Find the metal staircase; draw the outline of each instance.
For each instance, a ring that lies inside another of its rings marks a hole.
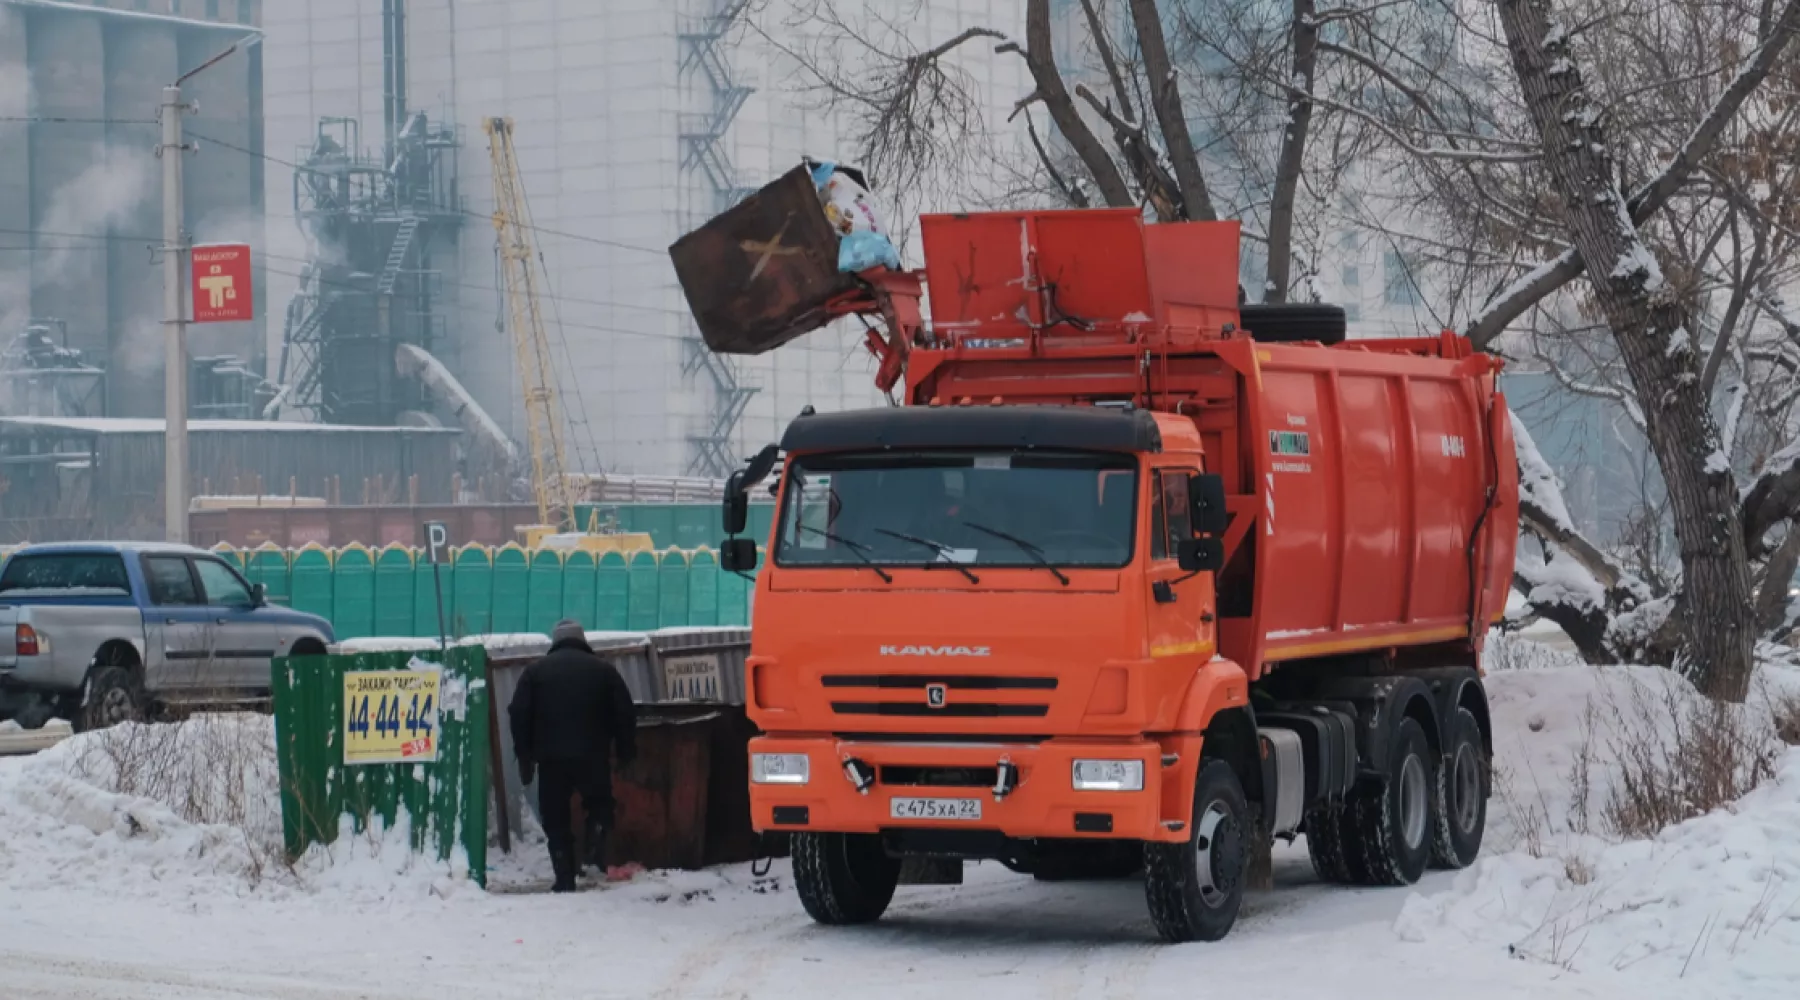
[[[711,100],[707,111],[679,115],[678,129],[682,152],[680,166],[684,175],[703,177],[711,199],[691,199],[683,223],[691,230],[755,191],[741,183],[722,140],[753,90],[736,80],[720,44],[745,14],[750,0],[717,0],[712,13],[685,20],[678,31],[683,48],[680,76],[700,76]],[[712,352],[703,343],[696,327],[688,326],[683,375],[693,378],[703,371],[713,387],[711,405],[704,419],[705,432],[688,436],[693,449],[687,470],[692,475],[723,478],[739,465],[731,449],[734,430],[758,388],[744,385],[735,360]]]
[[[410,251],[421,220],[415,215],[408,215],[401,219],[382,272],[377,283],[377,294],[387,296],[393,293],[397,279]]]

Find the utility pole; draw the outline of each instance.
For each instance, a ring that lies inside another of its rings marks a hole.
[[[162,161],[163,193],[163,253],[165,352],[165,537],[169,542],[186,543],[188,507],[187,363],[183,265],[188,249],[184,241],[183,222],[184,217],[182,163],[184,153],[182,117],[185,112],[179,82],[164,88],[161,109],[162,140],[157,152]]]
[[[183,267],[190,251],[183,228],[184,220],[182,158],[186,151],[183,140],[182,116],[194,110],[182,102],[181,85],[240,49],[258,46],[263,38],[259,32],[238,41],[186,73],[164,88],[160,111],[162,138],[157,152],[162,161],[165,342],[165,538],[172,543],[187,542],[188,492],[187,376],[186,317]]]

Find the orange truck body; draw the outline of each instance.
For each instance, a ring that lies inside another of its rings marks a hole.
[[[1513,563],[1519,493],[1507,409],[1494,381],[1499,365],[1457,336],[1326,344],[1259,341],[1238,301],[1236,223],[1145,224],[1133,209],[925,216],[923,273],[869,273],[812,317],[858,313],[882,318],[867,341],[902,406],[987,422],[1026,406],[1124,408],[1155,446],[1132,450],[1140,487],[1131,558],[1120,568],[1065,568],[1066,583],[1035,565],[981,568],[978,582],[935,567],[890,566],[887,580],[859,564],[783,565],[773,538],[755,587],[747,691],[754,754],[806,755],[809,781],[752,784],[752,820],[757,829],[864,834],[958,831],[950,855],[973,856],[971,830],[1005,843],[1095,840],[1173,843],[1191,838],[1196,781],[1216,718],[1249,709],[1253,690],[1291,670],[1327,677],[1338,663],[1381,663],[1374,673],[1455,669],[1458,684],[1352,690],[1340,703],[1382,719],[1382,699],[1424,699],[1421,718],[1468,707],[1487,728],[1477,671],[1483,635],[1504,609]],[[1222,476],[1229,519],[1216,572],[1185,572],[1172,556],[1155,558],[1146,489],[1160,469]],[[978,819],[897,816],[889,799],[920,794],[907,775],[985,773],[1000,765],[1017,779],[982,799]],[[1142,762],[1143,783],[1135,792],[1071,788],[1074,761],[1094,757]],[[797,418],[783,445],[790,466],[814,450],[833,414]],[[938,418],[870,415],[870,450]],[[1383,747],[1357,753],[1365,772],[1382,764]],[[782,476],[783,511],[794,487]]]

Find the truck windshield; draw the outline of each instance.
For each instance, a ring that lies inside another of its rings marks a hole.
[[[1118,568],[1131,561],[1137,476],[1135,459],[1126,455],[1032,450],[1016,452],[931,451],[840,454],[797,459],[791,467],[775,554],[777,564],[787,566],[863,565],[906,566],[945,564],[970,566]]]
[[[130,589],[123,562],[119,555],[112,553],[52,553],[37,555],[19,555],[9,559],[0,575],[0,594],[49,593],[73,596],[83,594],[129,595]]]

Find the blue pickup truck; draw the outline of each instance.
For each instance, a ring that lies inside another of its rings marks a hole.
[[[324,653],[335,636],[324,618],[268,604],[260,585],[249,584],[233,566],[208,551],[177,544],[135,543],[46,543],[19,548],[0,567],[0,715],[33,729],[55,715],[67,718],[82,730],[150,717],[163,708],[184,705],[251,704],[269,697],[272,656]]]

